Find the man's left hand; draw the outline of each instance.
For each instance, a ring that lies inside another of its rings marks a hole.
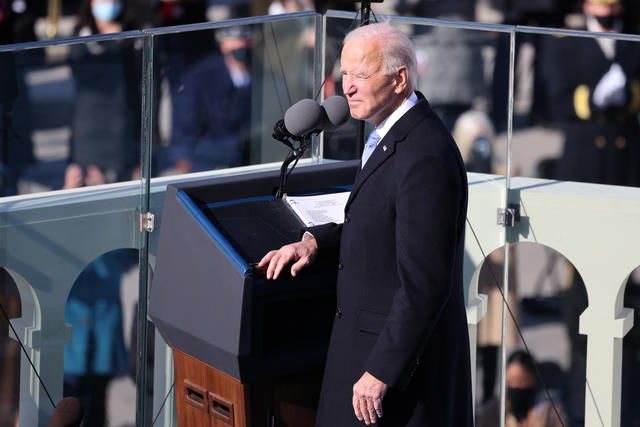
[[[382,401],[388,387],[386,384],[376,378],[368,372],[365,372],[361,378],[357,381],[353,387],[353,405],[355,414],[359,421],[364,421],[368,425],[376,422],[376,418],[381,418],[383,414],[382,411]]]

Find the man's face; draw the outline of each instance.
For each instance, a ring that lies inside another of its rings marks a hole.
[[[406,86],[406,80],[400,70],[392,75],[386,75],[383,71],[379,46],[380,42],[375,40],[367,43],[357,42],[350,42],[345,44],[342,51],[341,60],[342,88],[347,99],[352,117],[366,121],[376,126],[390,114],[404,101],[403,92]],[[400,69],[406,71],[404,67]]]
[[[586,0],[583,5],[585,14],[596,17],[600,17],[617,16],[622,13],[622,4],[619,2],[611,3],[611,4]]]

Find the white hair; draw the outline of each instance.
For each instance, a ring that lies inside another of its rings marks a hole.
[[[414,89],[417,85],[417,65],[415,50],[413,45],[407,36],[402,32],[389,24],[385,22],[362,26],[350,32],[345,36],[344,43],[353,42],[361,42],[370,43],[372,39],[381,41],[381,52],[382,66],[385,74],[390,75],[396,72],[399,67],[404,66],[407,68],[409,77],[410,89]]]
[[[472,155],[473,145],[477,138],[481,137],[485,137],[490,141],[494,140],[495,134],[494,127],[488,115],[484,112],[476,110],[468,110],[460,115],[457,119],[453,128],[452,135],[458,146],[464,162],[468,163],[472,161],[473,153]]]

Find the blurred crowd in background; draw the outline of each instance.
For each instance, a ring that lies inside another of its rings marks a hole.
[[[568,22],[581,13],[581,0],[386,0],[380,3],[374,2],[373,9],[375,13],[433,18],[442,17],[489,23],[497,23],[551,27],[579,26],[579,21]],[[323,13],[328,10],[357,10],[361,3],[343,0],[321,0],[314,2],[310,0],[122,0],[125,24],[125,30],[184,24],[307,10]],[[25,42],[40,39],[70,36],[71,24],[78,19],[84,0],[1,0],[0,5],[0,27],[2,44]],[[640,5],[631,0],[623,0],[625,26],[628,32],[636,33],[640,27]]]
[[[0,66],[0,93],[3,135],[0,168],[0,192],[2,196],[134,179],[140,175],[141,42],[126,39],[119,43],[90,43],[80,46],[4,54]],[[566,136],[565,152],[536,166],[539,177],[625,185],[640,184],[640,173],[632,162],[637,147],[627,137],[636,131],[637,67],[633,43],[615,42],[560,42],[556,38],[523,34],[517,38],[513,126],[517,129],[540,125],[560,129]],[[154,92],[154,176],[199,171],[261,162],[251,150],[252,130],[246,130],[250,115],[252,46],[266,42],[245,27],[216,32],[215,38],[186,33],[155,48],[164,52],[157,56]],[[470,171],[505,173],[492,151],[495,138],[507,129],[509,38],[435,27],[417,30],[411,36],[417,50],[420,75],[419,87],[459,142]],[[177,0],[0,0],[0,44],[20,43],[74,36],[84,36],[308,10],[358,10],[361,4],[342,0],[312,2],[308,0]],[[388,0],[373,4],[373,14],[383,14],[610,32],[638,33],[640,29],[640,3],[626,0],[505,0]],[[357,148],[344,139],[327,137],[323,156],[339,159],[357,158]],[[325,96],[341,92],[333,51],[329,50]],[[55,149],[37,141],[57,138],[67,140],[68,146],[51,155]],[[589,158],[593,169],[574,162],[578,154]],[[579,142],[584,139],[598,139],[586,152]],[[40,130],[58,128],[58,135],[43,134]],[[96,114],[111,119],[98,126]],[[313,47],[313,33],[301,43]],[[595,124],[602,120],[615,124],[607,128]],[[587,86],[576,95],[572,92],[583,82]],[[591,91],[601,81],[596,97],[590,98]],[[580,110],[572,112],[574,101],[579,98]],[[46,111],[57,101],[56,115]],[[574,57],[579,50],[589,50],[589,54]],[[49,73],[37,73],[47,66]],[[50,70],[57,63],[65,66]]]
[[[110,45],[96,43],[57,50],[53,49],[4,55],[0,68],[0,94],[3,129],[0,195],[8,195],[135,179],[139,174],[141,44],[128,40]],[[634,133],[637,65],[632,62],[634,44],[621,42],[616,54],[615,43],[599,41],[597,50],[587,43],[561,43],[555,38],[524,34],[518,36],[516,50],[516,76],[514,100],[514,129],[540,125],[558,128],[568,137],[564,153],[537,166],[540,177],[626,185],[640,184],[640,173],[630,164],[635,147],[627,147],[626,135]],[[251,46],[261,42],[246,30],[218,32],[214,39],[185,34],[180,42],[166,41],[157,60],[154,137],[159,149],[154,158],[154,175],[191,172],[257,162],[250,152],[250,134],[239,129],[247,124],[249,115]],[[492,139],[507,129],[509,40],[505,37],[478,37],[476,33],[435,27],[431,30],[418,30],[411,37],[417,49],[420,72],[420,87],[468,156],[469,171],[496,172],[503,170],[491,157]],[[76,36],[84,36],[308,10],[358,10],[361,4],[342,0],[218,0],[0,0],[0,45]],[[628,0],[586,0],[550,0],[389,0],[373,4],[373,13],[507,24],[633,33],[640,33],[640,3]],[[39,129],[59,128],[58,136],[71,142],[63,152],[47,157],[65,163],[65,174],[59,174],[60,164],[39,165]],[[342,160],[359,156],[345,140],[326,138],[324,155]],[[581,117],[573,115],[574,89],[587,79],[594,88],[606,71],[610,71],[590,105],[589,90],[579,92]],[[610,119],[625,108],[629,106],[619,130],[588,128],[574,120],[592,123]],[[339,93],[339,74],[328,71],[325,95]],[[574,163],[577,149],[594,163],[593,170]],[[575,141],[596,136],[604,136],[587,152]],[[30,72],[57,63],[67,66],[47,75]],[[96,126],[95,113],[110,117],[110,125]],[[59,102],[58,117],[45,113],[55,100]],[[590,49],[591,54],[574,61],[575,50]],[[205,100],[212,96],[225,100],[215,105]],[[212,73],[221,76],[221,82],[206,79]],[[36,85],[48,78],[60,84]],[[623,169],[617,166],[621,156],[627,159]],[[605,156],[607,165],[594,164]],[[313,47],[313,34],[306,43]],[[197,110],[196,118],[186,113]]]
[[[141,43],[137,38],[116,41],[73,44],[64,48],[0,53],[0,197],[125,181],[140,177],[141,119]],[[536,157],[536,163],[527,171],[516,161],[511,173],[546,178],[631,186],[640,186],[640,43],[524,34],[517,39],[514,104],[514,145],[520,136],[530,145],[513,156]],[[256,123],[267,120],[257,114],[253,101],[255,47],[269,41],[250,26],[230,26],[213,34],[186,33],[157,42],[155,62],[152,176],[203,171],[262,162],[270,158],[261,147],[256,150]],[[504,154],[499,149],[507,128],[509,37],[440,27],[415,27],[411,37],[417,49],[420,76],[418,86],[456,138],[469,171],[505,174]],[[157,0],[0,0],[0,45],[77,36],[85,36],[298,11],[358,10],[360,3],[341,0]],[[136,251],[115,251],[99,257],[78,277],[67,303],[66,318],[73,326],[73,339],[65,351],[65,394],[81,396],[87,408],[87,426],[105,425],[105,393],[111,379],[128,373],[135,377],[125,346],[120,290],[122,274],[136,262]],[[509,384],[509,426],[556,426],[559,413],[567,426],[583,425],[586,337],[578,334],[578,318],[588,303],[583,282],[570,265],[550,296],[535,290],[530,298],[519,297],[515,263],[509,300],[520,320],[551,317],[566,325],[568,367],[542,363],[545,380],[560,408],[550,406],[528,355],[513,353],[514,378],[506,377]],[[632,0],[387,0],[372,7],[374,13],[504,24],[590,30],[594,32],[640,33],[640,2]],[[478,389],[479,425],[495,425],[497,366],[500,341],[502,252],[492,253],[480,277],[479,292],[489,295],[489,312],[478,328],[478,366],[482,376]],[[640,413],[631,405],[639,394],[631,387],[640,376],[640,340],[635,326],[625,339],[622,426],[640,426]],[[16,374],[18,351],[12,340],[0,345],[0,426],[14,425],[17,406],[8,396],[16,397]],[[350,159],[359,157],[354,132],[326,136],[323,156],[327,158]],[[313,37],[307,34],[302,38],[282,41],[281,51],[290,73],[299,73],[292,50],[312,55]],[[0,280],[0,300],[12,318],[21,315],[17,292],[8,275]],[[324,95],[340,94],[339,72],[328,66]],[[640,308],[640,287],[631,278],[625,297],[625,307]],[[552,135],[558,146],[548,154],[529,156]],[[507,343],[512,350],[522,345],[511,327]],[[274,101],[263,101],[262,115],[275,108]],[[551,255],[547,270],[557,268],[559,256]],[[274,112],[277,120],[293,99]],[[338,53],[327,48],[328,65]],[[5,334],[7,323],[0,319],[0,334]],[[308,86],[296,91],[308,95]]]

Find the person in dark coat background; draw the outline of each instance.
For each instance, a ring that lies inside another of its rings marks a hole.
[[[640,107],[640,44],[612,39],[597,39],[577,37],[545,37],[542,49],[542,67],[550,117],[563,131],[565,138],[564,148],[557,165],[557,178],[563,180],[619,185],[640,185],[639,169],[640,129],[638,118]],[[588,30],[595,32],[623,32],[623,4],[618,0],[586,0],[583,5]]]
[[[253,42],[250,30],[239,27],[232,27],[216,31],[220,52],[202,60],[186,71],[176,92],[172,107],[173,127],[170,145],[168,151],[169,163],[180,173],[194,172],[242,165],[247,163],[247,157],[250,134],[251,91],[250,58],[250,49]]]
[[[346,36],[341,59],[342,84],[352,117],[374,124],[379,143],[370,136],[362,158],[363,167],[358,173],[345,209],[345,223],[338,225],[332,223],[310,228],[301,241],[270,252],[262,259],[258,267],[265,269],[267,279],[277,278],[285,266],[294,261],[290,272],[294,276],[317,256],[339,252],[336,311],[319,404],[316,426],[352,426],[375,424],[382,426],[472,426],[472,410],[468,329],[463,296],[462,273],[467,196],[467,182],[464,166],[455,142],[421,93],[414,91],[416,77],[415,52],[408,37],[387,24],[374,24],[356,29]]]
[[[601,38],[565,37],[544,37],[541,51],[543,78],[551,121],[563,131],[565,139],[563,151],[557,163],[555,177],[562,180],[629,186],[640,186],[640,123],[638,117],[640,109],[640,43]],[[584,420],[586,360],[587,336],[579,334],[579,318],[588,305],[586,288],[578,272],[570,267],[571,285],[564,294],[563,313],[570,342],[570,368],[568,376],[566,407],[570,425],[582,425]],[[638,425],[638,413],[635,408],[638,371],[635,359],[639,353],[637,335],[632,333],[625,338],[623,365],[621,426]],[[624,31],[624,4],[619,0],[585,0],[583,4],[587,30],[602,33]],[[625,306],[637,306],[637,285],[630,279],[625,296]]]

